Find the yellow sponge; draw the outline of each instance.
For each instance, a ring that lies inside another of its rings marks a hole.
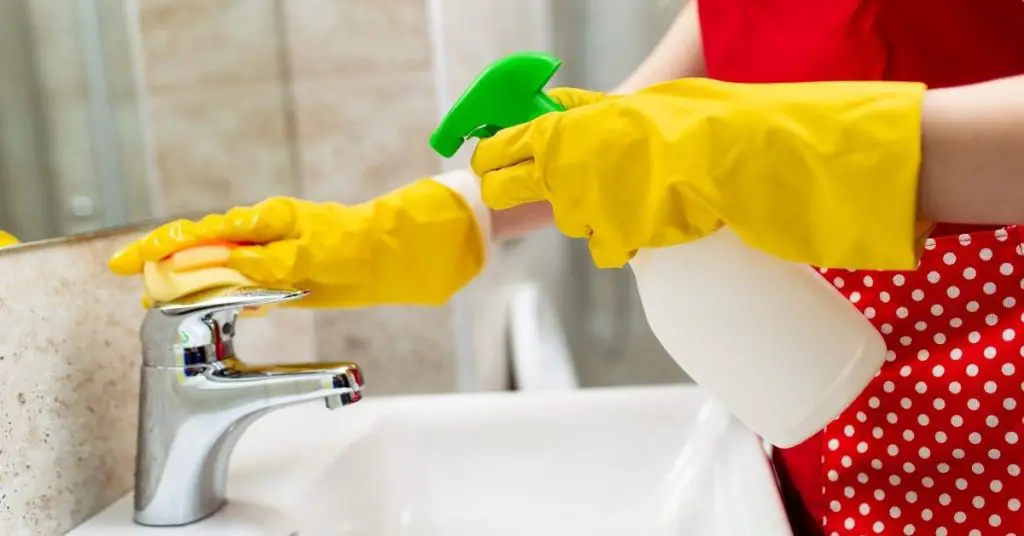
[[[146,263],[143,272],[144,286],[148,297],[155,303],[168,302],[194,293],[219,287],[236,286],[255,286],[254,282],[237,271],[226,266],[230,255],[230,247],[222,245],[196,247],[179,252],[162,261]]]

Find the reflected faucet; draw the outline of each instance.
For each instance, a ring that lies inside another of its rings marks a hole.
[[[196,294],[176,302],[157,305],[148,311],[141,327],[142,361],[134,507],[134,521],[147,526],[181,526],[209,517],[225,504],[228,461],[235,445],[247,426],[272,410],[295,403],[323,399],[330,410],[360,401],[364,378],[358,366],[349,362],[267,366],[247,365],[236,357],[232,346],[240,313],[246,309],[303,298],[308,292],[294,289],[222,288]]]

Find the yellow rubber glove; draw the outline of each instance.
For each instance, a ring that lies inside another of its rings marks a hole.
[[[546,200],[551,204],[557,228],[570,237],[589,238],[592,257],[598,267],[622,267],[639,248],[664,247],[696,240],[727,225],[751,246],[789,260],[821,266],[869,269],[912,269],[916,266],[927,227],[915,222],[920,150],[920,115],[925,88],[921,84],[877,82],[744,85],[701,79],[684,79],[655,86],[631,95],[613,96],[573,89],[554,90],[550,94],[568,109],[501,132],[479,143],[471,161],[474,171],[481,177],[483,201],[493,209],[505,209],[524,203]]]
[[[20,243],[19,242],[18,238],[13,235],[2,230],[0,230],[0,247],[5,247],[13,245]]]
[[[114,254],[108,263],[113,272],[122,275],[140,275],[145,262],[158,261],[177,251],[215,242],[228,242],[245,245],[233,249],[227,265],[258,283],[276,286],[284,285],[311,290],[309,297],[293,304],[299,307],[349,307],[388,304],[436,305],[445,302],[480,271],[485,260],[486,210],[480,203],[476,178],[467,172],[430,179],[424,179],[362,204],[319,203],[283,197],[273,197],[251,207],[239,207],[195,221],[181,220],[166,224]]]

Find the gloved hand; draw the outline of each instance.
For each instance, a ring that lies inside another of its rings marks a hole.
[[[20,243],[19,242],[18,238],[13,235],[2,230],[0,230],[0,247],[5,247],[13,245]]]
[[[290,304],[301,307],[348,307],[387,304],[437,305],[446,301],[482,270],[488,226],[487,211],[480,203],[477,179],[468,172],[455,172],[432,179],[423,179],[368,202],[349,206],[336,203],[319,203],[283,197],[271,198],[250,207],[239,207],[195,221],[181,220],[166,224],[116,253],[109,261],[110,270],[121,275],[140,275],[145,262],[161,261],[171,254],[197,245],[228,242],[243,245],[234,248],[226,264],[258,283],[276,286],[284,285],[313,291],[307,298]]]
[[[524,203],[546,200],[551,204],[557,228],[570,237],[589,238],[591,254],[597,267],[622,267],[639,248],[664,247],[699,239],[727,225],[751,246],[789,260],[821,266],[869,269],[915,269],[928,226],[915,222],[920,150],[920,116],[925,87],[919,84],[875,82],[744,85],[701,79],[684,79],[651,87],[632,95],[614,96],[573,89],[552,90],[551,95],[568,109],[564,112],[550,113],[479,142],[471,166],[482,181],[483,201],[493,209],[505,209]]]

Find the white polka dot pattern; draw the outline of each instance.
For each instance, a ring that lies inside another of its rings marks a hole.
[[[822,433],[822,523],[826,535],[880,534],[885,535],[1024,535],[1024,479],[1021,475],[1024,458],[1024,259],[1020,228],[929,240],[919,270],[912,272],[861,272],[822,270],[822,274],[881,331],[891,351],[882,370],[860,397]]]

